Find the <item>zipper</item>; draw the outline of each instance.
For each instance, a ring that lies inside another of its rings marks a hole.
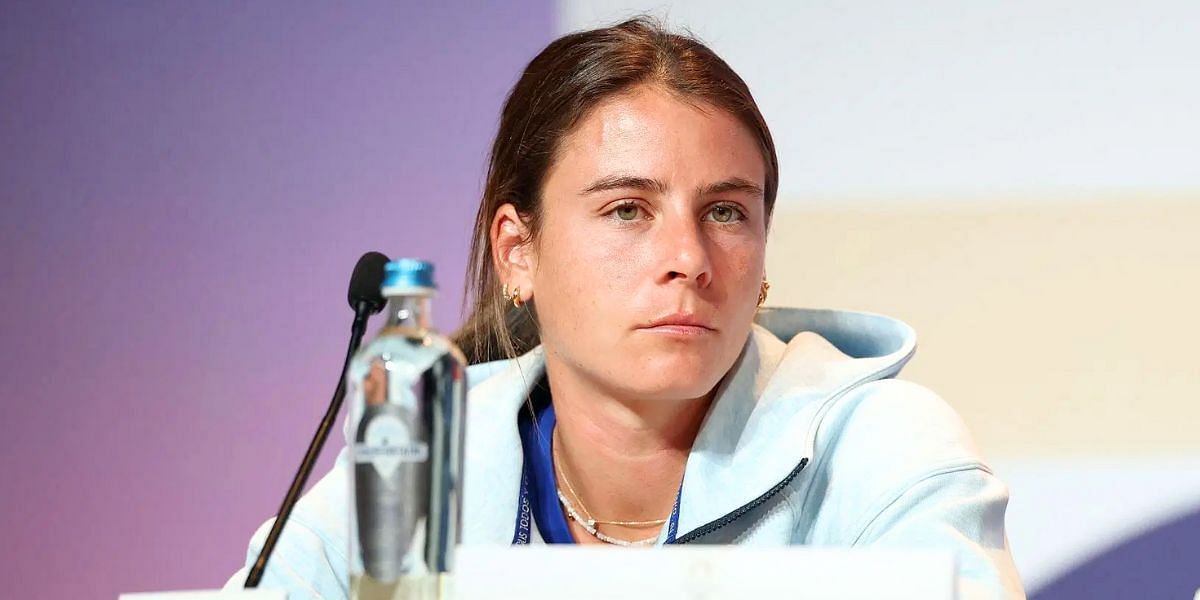
[[[806,457],[781,481],[765,493],[750,502],[720,518],[696,529],[675,540],[673,544],[686,544],[712,533],[728,525],[750,511],[766,502],[783,490],[805,467],[810,460]]]
[[[697,528],[675,540],[673,544],[685,544],[693,542],[723,528],[752,510],[760,506],[778,494],[785,488],[802,472],[809,462],[809,457],[804,457],[799,463],[785,478],[763,494],[748,503],[721,517]],[[869,382],[894,377],[911,358],[915,352],[915,345],[905,355],[885,368],[876,371],[847,386],[830,397],[818,412],[819,416],[813,424],[813,439],[815,442],[815,433],[828,410],[840,399],[851,391]],[[893,371],[890,376],[885,376],[889,371]],[[815,446],[809,452],[815,452]]]

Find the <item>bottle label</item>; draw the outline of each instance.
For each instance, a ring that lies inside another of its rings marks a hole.
[[[381,414],[375,416],[368,425],[363,437],[364,441],[355,445],[355,463],[371,463],[383,480],[389,480],[401,464],[426,462],[429,454],[428,444],[413,440],[408,425],[399,416],[388,414]]]

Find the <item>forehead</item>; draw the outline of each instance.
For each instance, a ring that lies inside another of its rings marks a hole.
[[[658,86],[640,86],[628,92],[606,98],[591,109],[562,141],[550,177],[578,179],[620,172],[648,176],[687,185],[732,177],[763,183],[766,169],[756,138],[747,126],[727,111],[710,104],[685,100]]]

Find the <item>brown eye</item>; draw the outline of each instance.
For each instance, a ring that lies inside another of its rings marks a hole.
[[[625,221],[631,221],[637,219],[640,212],[639,207],[633,204],[624,204],[617,207],[614,211],[618,219]]]

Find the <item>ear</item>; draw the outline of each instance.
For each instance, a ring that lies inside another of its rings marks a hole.
[[[521,301],[528,301],[533,295],[533,275],[536,269],[536,255],[530,235],[530,229],[512,204],[504,204],[498,208],[494,216],[489,232],[492,250],[492,258],[501,283],[507,285],[509,293],[518,288]]]

